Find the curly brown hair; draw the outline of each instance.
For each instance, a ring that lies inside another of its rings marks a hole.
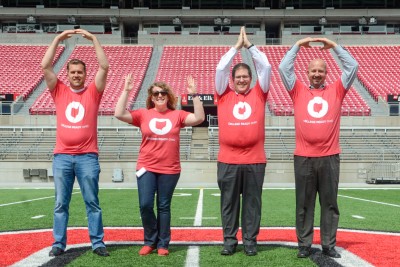
[[[173,110],[177,109],[176,108],[177,103],[177,99],[172,89],[169,85],[164,82],[153,82],[148,89],[148,96],[146,100],[146,105],[147,109],[150,109],[155,107],[155,105],[152,101],[153,88],[156,87],[162,88],[163,90],[167,92],[168,101],[167,104],[168,109]]]

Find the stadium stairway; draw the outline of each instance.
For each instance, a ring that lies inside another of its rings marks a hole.
[[[367,103],[371,110],[371,116],[386,116],[388,115],[388,111],[387,106],[383,103],[376,102],[372,97],[367,91],[365,87],[359,82],[358,78],[356,78],[353,83],[353,87]],[[342,69],[342,65],[335,52],[330,51],[333,57],[340,68]]]
[[[253,75],[252,79],[253,79],[251,86],[254,86],[257,78],[256,70],[255,67],[254,62],[250,53],[248,50],[249,49],[242,49],[241,52],[243,60],[243,62],[249,65],[251,69]],[[269,109],[267,104],[266,106],[265,108],[265,112],[266,116],[271,116],[273,115]]]
[[[209,145],[208,136],[208,128],[206,127],[193,127],[192,130],[192,136],[190,148],[190,160],[209,160],[209,154],[208,149]]]
[[[19,115],[30,115],[29,110],[36,100],[47,88],[46,82],[43,80],[38,86],[32,93],[25,102],[23,106],[16,114]],[[68,59],[72,52],[74,48],[74,46],[70,45],[66,45],[64,50],[56,64],[53,67],[55,72],[58,74],[62,67]],[[42,68],[39,65],[38,68]]]
[[[148,68],[145,75],[142,85],[134,102],[132,106],[132,109],[136,109],[146,107],[147,91],[148,87],[153,83],[160,63],[162,52],[162,46],[154,46],[153,49]]]

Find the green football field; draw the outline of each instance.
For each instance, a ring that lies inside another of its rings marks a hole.
[[[107,230],[105,239],[111,256],[107,258],[101,258],[93,254],[88,246],[78,247],[72,247],[69,254],[61,261],[49,262],[45,266],[215,266],[322,266],[330,264],[320,258],[296,259],[297,248],[294,243],[280,245],[276,241],[274,245],[261,241],[258,247],[259,254],[254,257],[248,257],[244,255],[242,246],[238,246],[238,252],[232,256],[225,257],[218,254],[221,249],[222,237],[219,203],[219,189],[176,189],[172,203],[172,223],[173,231],[170,249],[170,255],[166,257],[159,257],[156,253],[143,257],[137,256],[142,242],[107,242]],[[343,230],[351,229],[384,232],[400,233],[400,188],[388,188],[364,189],[340,189],[338,199],[341,214],[339,227]],[[52,228],[52,217],[54,202],[54,189],[0,189],[0,234],[12,231],[22,231]],[[106,229],[141,227],[137,189],[100,189],[100,200],[103,213],[103,222]],[[263,190],[262,228],[280,228],[289,229],[294,237],[295,209],[295,195],[294,189],[277,189]],[[73,193],[70,209],[69,228],[81,227],[86,228],[87,224],[85,209],[80,192],[77,188]],[[194,235],[207,235],[208,228],[215,230],[213,240],[206,238],[201,242],[193,244],[186,244],[180,235],[180,242],[175,242],[174,235],[180,227],[184,229],[192,229],[192,234],[187,235],[187,240],[191,240]],[[315,226],[319,226],[319,208],[317,203],[315,218]],[[35,242],[30,239],[26,242]],[[51,242],[46,245],[50,248]]]

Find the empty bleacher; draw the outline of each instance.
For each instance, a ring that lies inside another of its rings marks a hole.
[[[177,95],[187,94],[186,77],[191,74],[196,80],[198,92],[202,94],[214,94],[215,75],[216,67],[220,59],[230,48],[229,46],[165,46],[162,55],[155,81],[164,81],[172,87]],[[233,60],[233,65],[242,61],[242,57],[240,53],[238,53]]]
[[[132,73],[134,78],[134,87],[131,92],[128,106],[130,106],[136,97],[141,86],[150,60],[152,50],[152,46],[104,46],[103,48],[108,58],[110,66],[106,88],[102,100],[100,104],[99,113],[103,115],[113,115],[115,106],[124,84],[124,78],[127,73]],[[85,62],[87,71],[87,76],[86,85],[95,79],[94,77],[98,69],[98,64],[95,52],[92,46],[77,46],[74,50],[58,75],[59,79],[67,83],[66,65],[70,58],[78,58]],[[30,109],[30,114],[48,115],[56,113],[54,103],[48,90],[45,90],[37,99]]]
[[[20,127],[5,127],[0,127],[0,136],[2,140],[0,147],[0,159],[4,161],[24,160],[25,161],[48,161],[52,160],[54,147],[56,139],[56,127],[30,127],[26,126]],[[103,161],[134,161],[137,159],[142,139],[142,136],[139,128],[130,126],[132,127],[102,127],[98,129],[99,159]],[[192,135],[192,127],[181,128],[180,135],[180,155],[182,160],[187,160],[190,156],[190,150]]]
[[[286,46],[264,46],[259,49],[266,53],[272,66],[272,74],[269,98],[268,99],[268,105],[270,110],[274,115],[281,116],[293,115],[293,105],[289,95],[283,85],[278,71],[278,67],[282,59],[289,48]],[[335,60],[329,51],[322,50],[318,47],[312,47],[307,49],[301,49],[297,56],[295,63],[295,72],[298,79],[307,84],[309,83],[307,75],[307,68],[310,61],[316,58],[322,58],[326,61],[328,73],[326,79],[327,85],[333,82],[341,76],[341,71]],[[371,116],[371,111],[367,104],[354,88],[351,88],[344,100],[341,114],[345,116]]]
[[[400,46],[348,46],[347,48],[353,56],[359,63],[359,67],[358,78],[360,81],[368,91],[376,102],[380,96],[383,100],[387,100],[387,95],[392,94],[396,95],[400,94],[400,79],[399,72],[400,60],[399,56],[400,50]]]
[[[24,100],[33,92],[42,80],[43,76],[40,64],[45,52],[46,52],[48,46],[40,45],[0,45],[0,58],[2,59],[0,62],[0,68],[2,75],[0,75],[0,94],[13,94],[15,100],[18,96],[22,96]],[[57,61],[64,50],[64,46],[59,46],[56,52],[54,62]]]
[[[342,127],[340,133],[341,155],[341,159],[345,161],[354,161],[377,162],[385,160],[388,161],[398,161],[400,158],[400,145],[396,141],[400,133],[400,128],[396,127],[374,127],[370,128],[360,127]],[[293,160],[293,154],[295,147],[295,132],[294,127],[267,127],[266,132],[265,149],[267,157],[269,161],[282,161]],[[210,160],[216,160],[218,155],[219,148],[218,141],[218,127],[209,127],[209,150]]]

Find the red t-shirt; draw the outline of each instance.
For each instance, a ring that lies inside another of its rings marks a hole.
[[[98,153],[97,134],[97,118],[99,106],[101,100],[102,94],[98,92],[94,83],[92,83],[83,91],[79,93],[75,93],[67,86],[58,79],[55,89],[51,91],[51,95],[55,103],[56,109],[57,124],[56,139],[56,145],[54,150],[54,154],[62,153],[67,154],[75,154]]]
[[[219,135],[220,148],[217,161],[229,164],[247,164],[266,163],[266,159],[264,147],[265,137],[265,108],[268,92],[264,93],[258,83],[246,94],[238,94],[228,86],[224,93],[220,96],[217,95]]]
[[[179,149],[180,151],[180,129],[185,127],[184,121],[190,113],[182,110],[168,110],[162,113],[158,112],[154,109],[139,109],[130,112],[133,120],[132,124],[135,126],[140,127],[142,134],[142,142],[140,148],[136,169],[140,170],[143,166],[146,170],[158,173],[169,174],[175,174],[181,172]]]
[[[309,157],[317,157],[333,155],[340,153],[339,137],[340,131],[340,124],[341,106],[344,98],[348,90],[345,89],[340,79],[322,89],[311,89],[304,84],[297,80],[293,89],[289,93],[293,101],[295,118],[296,146],[294,155]]]

